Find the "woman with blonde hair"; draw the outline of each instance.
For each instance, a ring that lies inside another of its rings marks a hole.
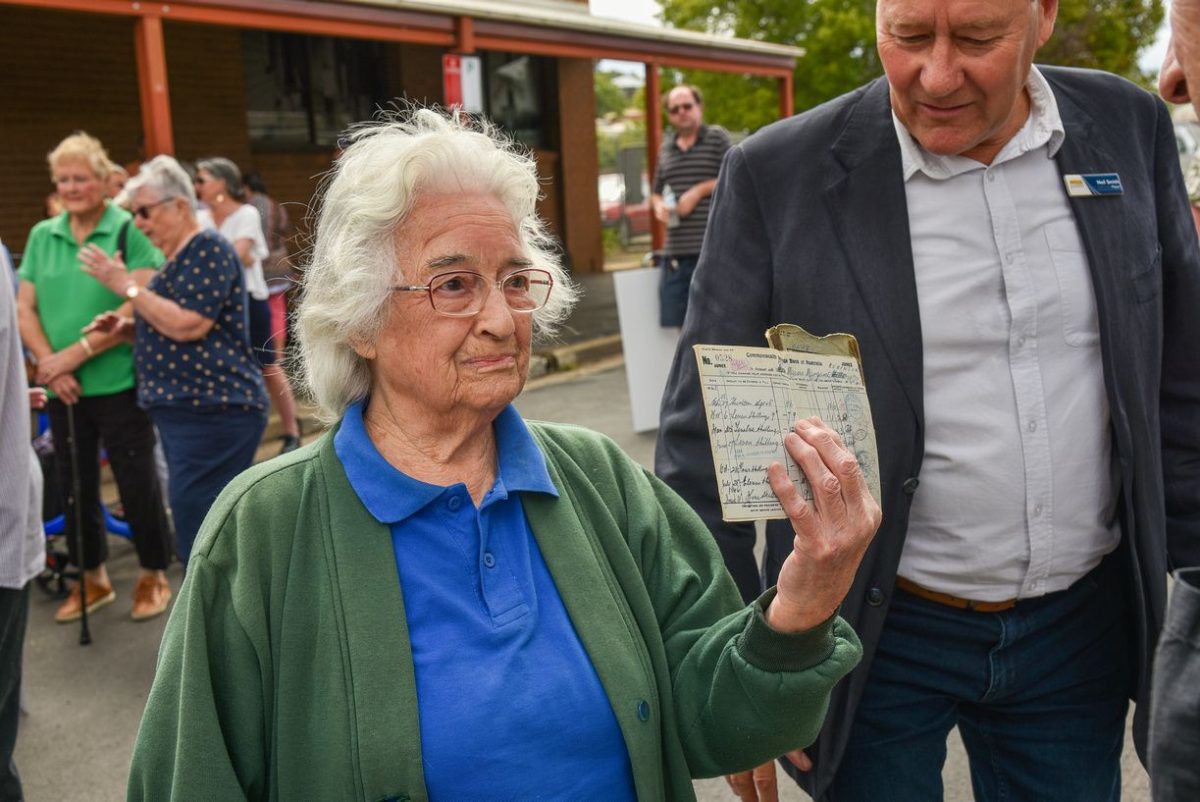
[[[74,532],[78,515],[83,533],[83,555],[77,554],[75,538],[67,538],[72,562],[83,567],[88,612],[114,601],[115,594],[106,571],[107,539],[100,508],[98,451],[103,440],[137,550],[141,571],[133,596],[132,618],[140,621],[164,612],[172,595],[165,573],[171,551],[171,535],[154,462],[155,435],[150,419],[137,403],[131,347],[116,335],[81,331],[98,314],[127,308],[127,298],[78,269],[82,253],[92,248],[122,261],[122,285],[143,286],[152,279],[164,257],[132,223],[131,215],[108,200],[112,163],[100,142],[82,131],[67,137],[48,156],[48,167],[65,211],[36,225],[29,235],[19,275],[18,311],[22,340],[37,362],[37,382],[46,386],[52,396],[47,409],[56,446],[56,464],[61,487],[71,487],[67,415],[73,415],[82,494],[66,507],[66,531]],[[82,616],[81,590],[78,585],[56,613],[57,622],[71,622]]]

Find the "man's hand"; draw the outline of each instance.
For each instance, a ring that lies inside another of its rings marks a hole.
[[[44,388],[38,387],[34,387],[28,389],[28,399],[31,410],[40,410],[45,407],[47,400],[47,394]]]
[[[775,764],[773,760],[750,771],[727,775],[726,779],[732,791],[744,802],[778,802],[778,788]],[[801,771],[806,772],[812,770],[812,762],[803,750],[796,750],[785,754],[786,758]]]
[[[78,382],[72,374],[64,374],[56,378],[47,384],[50,390],[54,392],[59,399],[65,404],[72,405],[78,402],[81,396],[81,388]]]
[[[871,496],[855,455],[847,449],[838,435],[817,417],[799,421],[783,440],[786,448],[804,474],[812,490],[813,502],[806,502],[779,462],[770,465],[769,481],[795,531],[793,549],[782,566],[777,583],[777,593],[766,612],[766,623],[779,632],[800,632],[815,627],[833,615],[849,590],[862,558],[882,519],[880,507]]]
[[[669,211],[661,195],[653,194],[650,200],[651,210],[655,219],[661,223],[666,224],[669,222]]]

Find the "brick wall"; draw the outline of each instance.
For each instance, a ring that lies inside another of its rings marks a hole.
[[[82,128],[99,137],[117,163],[135,165],[142,157],[142,128],[134,45],[134,22],[127,18],[0,6],[0,174],[0,237],[15,251],[21,251],[30,228],[44,216],[44,199],[51,189],[44,155],[73,130]],[[164,34],[176,156],[185,160],[221,155],[262,174],[274,198],[288,204],[289,214],[303,235],[308,207],[321,176],[331,165],[332,152],[324,149],[255,150],[247,135],[241,29],[166,21]],[[555,114],[562,112],[554,138],[556,150],[537,153],[545,196],[537,207],[569,249],[576,270],[595,270],[602,264],[595,194],[595,141],[591,123],[591,62],[559,60]],[[428,103],[441,101],[441,50],[418,45],[390,45],[384,69],[390,94]]]
[[[202,157],[223,156],[242,166],[247,165],[251,155],[246,122],[246,108],[242,58],[241,29],[168,22],[163,24],[175,149],[178,158],[193,161]]]
[[[22,250],[30,228],[44,217],[44,198],[53,190],[45,160],[46,154],[75,129],[85,129],[104,143],[114,161],[123,164],[139,160],[142,131],[135,58],[133,21],[124,18],[48,11],[5,6],[0,11],[0,185],[0,236],[14,252]]]

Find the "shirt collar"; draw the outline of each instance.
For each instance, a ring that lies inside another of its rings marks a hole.
[[[693,149],[703,142],[706,133],[708,129],[708,125],[701,123],[698,129],[696,139],[692,146],[689,150]],[[671,131],[671,143],[672,147],[678,150],[677,137],[678,136],[677,132]]]
[[[123,211],[106,199],[104,212],[89,238],[97,235],[110,233],[120,224]],[[64,211],[54,218],[54,222],[51,231],[56,236],[74,241],[74,236],[70,230],[69,213]]]
[[[1022,127],[997,155],[992,164],[997,165],[1044,146],[1047,151],[1047,158],[1054,158],[1065,139],[1065,131],[1054,94],[1048,83],[1036,66],[1032,66],[1025,87],[1029,93],[1031,103],[1030,114]],[[974,169],[982,169],[983,165],[973,159],[954,155],[943,156],[926,152],[892,111],[893,123],[900,146],[904,181],[910,180],[916,173],[921,172],[934,179],[947,179]]]
[[[366,432],[362,415],[365,401],[358,401],[348,408],[334,437],[334,449],[356,494],[373,517],[385,524],[397,523],[415,514],[444,493],[447,488],[420,481],[400,471],[383,458]],[[497,480],[485,499],[485,504],[493,500],[505,498],[512,492],[538,492],[557,497],[558,493],[550,478],[543,455],[517,410],[510,403],[493,422],[498,456]]]

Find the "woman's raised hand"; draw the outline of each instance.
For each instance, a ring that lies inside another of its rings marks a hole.
[[[806,501],[781,464],[775,462],[769,469],[770,484],[789,519],[795,533],[793,549],[784,562],[777,583],[777,593],[766,613],[767,623],[778,631],[795,632],[814,628],[835,613],[849,589],[859,565],[882,519],[881,509],[871,495],[855,455],[846,448],[839,435],[818,418],[797,421],[793,431],[785,435],[784,446],[800,468],[812,489],[813,501]]]

